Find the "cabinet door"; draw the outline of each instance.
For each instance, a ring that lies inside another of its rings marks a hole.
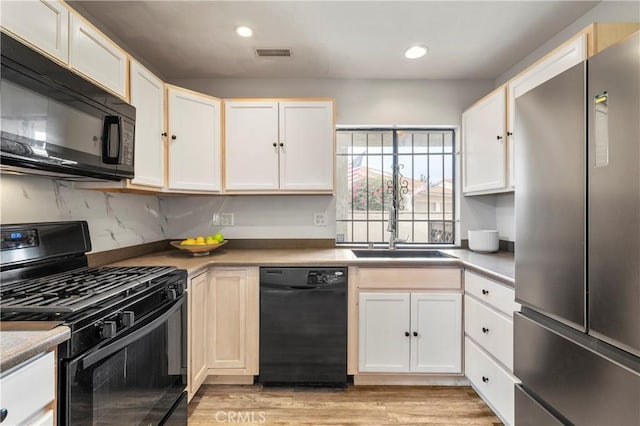
[[[515,188],[515,158],[514,153],[517,145],[524,141],[518,141],[519,135],[515,125],[516,119],[515,102],[516,98],[524,94],[555,76],[583,61],[587,58],[587,35],[583,34],[571,42],[559,48],[543,60],[522,74],[510,81],[508,85],[508,120],[507,127],[509,135],[509,140],[508,138],[510,171],[509,178],[510,186]]]
[[[69,53],[69,66],[122,97],[126,99],[127,95],[128,66],[126,53],[100,32],[76,14],[70,13]]]
[[[443,373],[461,373],[462,356],[461,293],[411,293],[411,372]]]
[[[163,82],[135,61],[131,61],[131,104],[136,107],[135,150],[135,177],[131,182],[135,184],[159,187],[164,186],[164,139],[161,135],[165,128],[164,119],[164,89]]]
[[[280,102],[279,111],[280,142],[284,145],[280,148],[280,190],[333,190],[334,184],[334,137],[335,131],[333,121],[333,102],[307,102],[298,101],[294,102]]]
[[[359,372],[408,372],[410,355],[410,318],[409,314],[410,304],[410,293],[360,293],[359,298]]]
[[[225,374],[225,369],[230,374],[242,374],[253,375],[258,373],[258,359],[259,349],[258,345],[259,301],[258,268],[234,268],[230,269],[214,268],[210,273],[208,317],[207,321],[209,328],[207,341],[208,351],[208,368],[216,370],[214,374]]]
[[[463,113],[462,118],[463,133],[462,137],[463,151],[463,193],[475,192],[505,189],[506,185],[506,146],[505,141],[506,115],[506,89],[502,87]]]
[[[63,62],[68,64],[68,46],[69,10],[62,2],[55,0],[25,0],[21,1],[0,1],[0,22],[2,27],[20,38],[28,42],[37,48],[49,54]]]
[[[169,164],[168,189],[175,190],[220,191],[220,167],[221,163],[220,148],[220,101],[206,96],[169,88],[168,93],[169,128],[169,142],[168,157]]]
[[[244,102],[230,101],[225,103],[225,188],[229,190],[277,190],[279,186],[278,163],[279,146],[278,121],[278,102]]]
[[[207,340],[207,288],[208,286],[207,273],[205,272],[191,279],[188,289],[188,329],[189,351],[188,394],[190,400],[197,391],[207,376],[207,348],[206,344]]]

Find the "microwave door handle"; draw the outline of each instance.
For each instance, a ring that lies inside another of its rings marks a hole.
[[[120,164],[120,154],[122,142],[121,119],[119,116],[104,116],[103,137],[103,144],[102,161],[107,164]],[[115,154],[113,154],[114,148],[115,145]]]
[[[169,310],[148,324],[119,339],[117,339],[112,343],[86,355],[82,360],[82,368],[85,369],[121,350],[130,344],[146,335],[161,325],[177,311],[183,307],[185,300],[183,296],[179,301],[172,306]]]

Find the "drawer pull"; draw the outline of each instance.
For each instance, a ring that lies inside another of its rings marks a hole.
[[[484,295],[488,295],[489,293],[489,291],[485,289],[482,289],[482,294]]]
[[[485,327],[482,327],[482,331],[485,335],[486,334],[489,332],[489,329]]]
[[[488,383],[489,382],[489,378],[484,376],[482,376],[482,380],[484,383]]]
[[[4,420],[7,418],[8,414],[8,410],[6,408],[2,408],[1,410],[0,408],[0,423],[5,421]]]

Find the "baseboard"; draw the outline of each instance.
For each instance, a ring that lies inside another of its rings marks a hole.
[[[254,381],[254,376],[250,375],[240,375],[216,376],[210,375],[204,380],[203,384],[210,385],[253,385]]]
[[[471,384],[464,375],[428,375],[374,374],[360,374],[354,376],[354,386],[382,385],[420,386],[468,386]]]

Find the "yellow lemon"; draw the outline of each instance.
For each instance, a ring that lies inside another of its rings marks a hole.
[[[195,241],[196,244],[199,245],[204,245],[205,243],[205,238],[202,236],[198,236]]]

